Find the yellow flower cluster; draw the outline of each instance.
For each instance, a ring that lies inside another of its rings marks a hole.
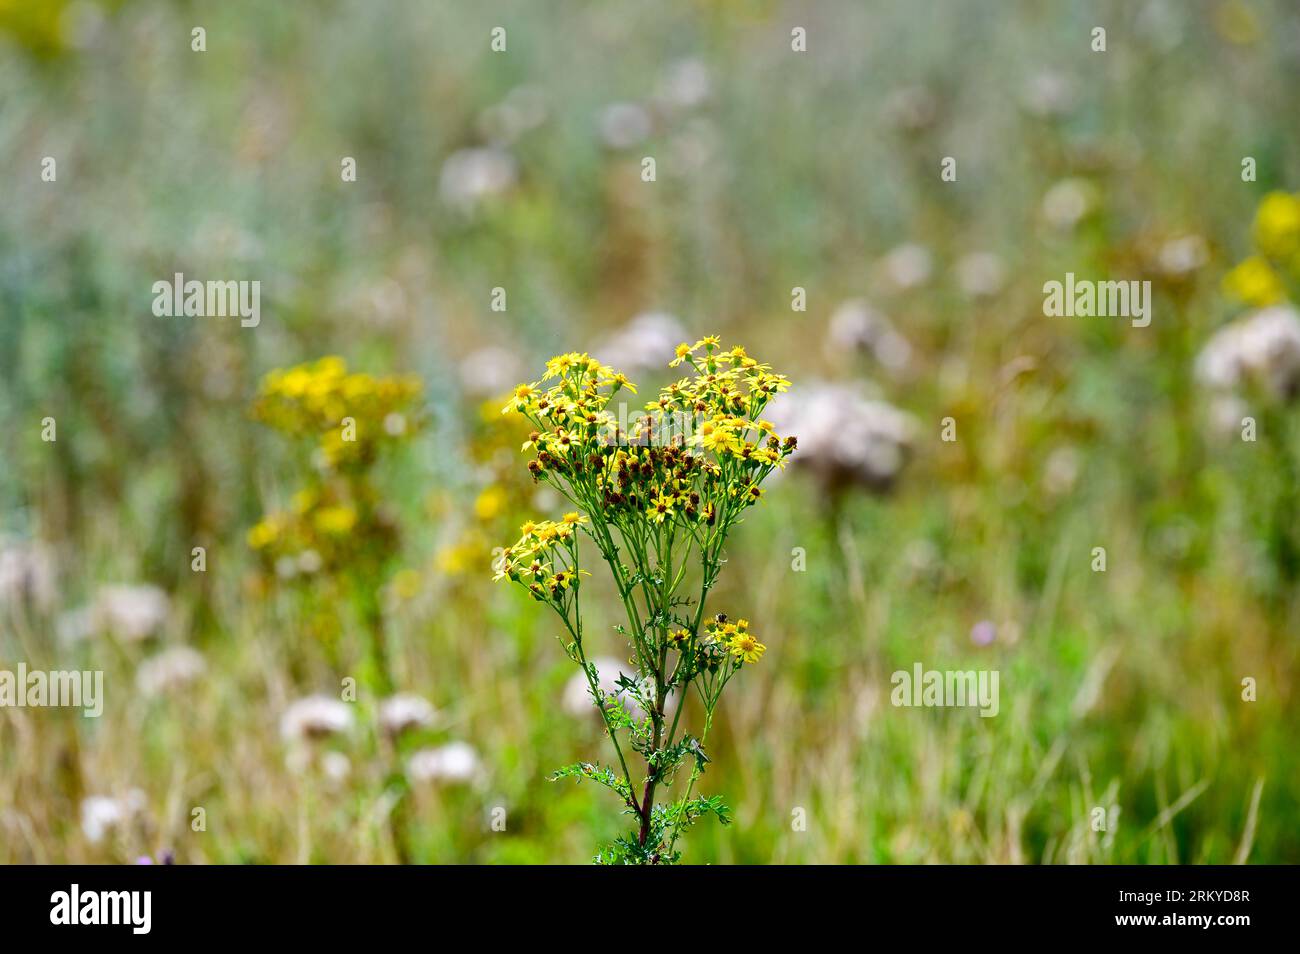
[[[257,419],[288,435],[315,438],[326,466],[338,469],[371,463],[379,446],[384,442],[404,438],[416,427],[410,409],[422,389],[417,376],[374,376],[362,373],[349,373],[343,358],[329,355],[317,361],[270,372],[263,381],[253,412]]]
[[[312,486],[295,494],[290,509],[269,513],[246,534],[249,546],[274,565],[285,559],[292,559],[294,573],[332,572],[338,569],[362,543],[389,542],[394,532],[390,524],[372,514],[364,514],[335,487]]]
[[[520,386],[503,411],[521,413],[537,427],[522,448],[537,455],[527,465],[535,480],[558,478],[594,489],[597,503],[607,510],[640,513],[657,525],[676,521],[714,525],[721,500],[728,497],[747,507],[762,497],[761,482],[774,468],[782,467],[796,445],[795,438],[782,439],[760,414],[772,397],[789,388],[789,381],[737,348],[722,352],[715,337],[707,337],[691,345],[679,345],[672,367],[688,361],[697,374],[670,384],[633,421],[622,420],[609,410],[610,399],[623,388],[636,392],[625,377],[585,354],[567,354],[550,360],[544,381]]]
[[[790,387],[789,381],[736,347],[725,351],[714,336],[679,346],[671,367],[689,364],[695,374],[670,384],[630,420],[611,411],[611,399],[623,389],[636,393],[627,378],[583,352],[553,357],[541,381],[519,385],[502,412],[520,414],[535,427],[521,449],[533,455],[527,466],[534,480],[550,484],[592,518],[573,512],[558,522],[526,523],[518,540],[504,551],[495,576],[526,584],[533,595],[565,613],[568,593],[578,587],[576,530],[581,527],[594,538],[607,562],[616,551],[609,529],[614,528],[628,545],[634,570],[643,578],[666,572],[651,565],[652,559],[664,563],[679,535],[697,548],[710,574],[715,573],[722,542],[743,511],[762,498],[761,482],[797,449],[795,437],[782,438],[761,414],[772,398]],[[755,663],[764,651],[744,620],[729,624],[722,618],[698,641],[691,630],[662,627],[659,638],[678,649],[694,646],[714,669],[726,658]]]
[[[739,619],[734,622],[729,622],[726,616],[720,614],[706,627],[704,644],[701,651],[707,656],[710,652],[728,654],[746,663],[756,663],[766,650],[766,646],[758,641],[750,630],[750,622],[745,619]]]
[[[1300,195],[1277,191],[1267,194],[1258,207],[1252,229],[1252,235],[1256,253],[1248,257],[1228,272],[1224,279],[1224,288],[1230,295],[1251,306],[1261,307],[1273,304],[1287,297],[1287,278],[1300,276]]]
[[[505,548],[500,557],[494,579],[509,578],[516,582],[525,583],[536,599],[547,601],[561,601],[565,592],[579,581],[574,547],[576,528],[588,522],[586,517],[571,511],[559,521],[526,522],[520,529],[521,536],[514,544]]]
[[[422,388],[418,377],[381,377],[349,372],[343,358],[328,356],[314,362],[272,371],[264,378],[253,406],[253,417],[287,435],[312,440],[316,453],[315,464],[289,508],[269,513],[247,533],[248,545],[281,575],[333,573],[346,569],[365,574],[379,566],[396,547],[397,527],[380,505],[369,474],[381,448],[406,438],[417,429],[412,407]]]

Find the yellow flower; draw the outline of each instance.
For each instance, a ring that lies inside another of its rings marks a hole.
[[[652,520],[661,524],[674,515],[675,497],[667,496],[661,492],[648,508],[647,513]]]
[[[475,516],[480,520],[485,521],[491,520],[505,510],[508,500],[508,496],[504,489],[497,485],[491,485],[483,490],[476,499],[474,505]]]
[[[732,654],[746,663],[754,663],[758,661],[766,650],[765,645],[757,641],[755,637],[747,632],[738,632],[731,639],[729,643],[729,649]]]
[[[357,511],[349,506],[330,506],[319,509],[314,516],[314,522],[317,530],[324,535],[337,536],[342,536],[351,532],[357,521]]]
[[[706,449],[721,452],[735,448],[739,443],[738,439],[729,427],[718,421],[706,421],[702,426],[695,442]]]
[[[270,519],[259,522],[248,531],[247,538],[248,545],[253,549],[264,549],[275,543],[280,531],[276,522]]]
[[[1267,262],[1259,256],[1253,256],[1244,260],[1236,266],[1225,276],[1223,283],[1225,291],[1248,305],[1260,307],[1275,303],[1284,297],[1285,291],[1281,279]]]
[[[1255,243],[1264,254],[1277,259],[1289,257],[1300,249],[1300,196],[1278,191],[1267,194],[1261,202],[1256,213],[1253,229]]]
[[[577,512],[570,512],[563,515],[562,520],[563,523],[569,525],[579,525],[587,522],[586,518]]]
[[[667,640],[670,646],[679,649],[689,641],[690,635],[686,630],[679,628],[668,633]]]

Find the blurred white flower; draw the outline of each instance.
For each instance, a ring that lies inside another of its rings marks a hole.
[[[932,256],[927,248],[917,243],[906,243],[896,247],[887,253],[878,263],[878,267],[890,284],[898,290],[908,290],[921,286],[929,280],[932,272]]]
[[[566,713],[576,718],[584,718],[595,711],[595,703],[591,695],[589,681],[581,671],[571,676],[564,688],[562,699],[562,706]],[[622,672],[634,668],[611,657],[597,657],[589,660],[596,668],[598,677],[597,682],[602,692],[613,695],[620,693],[615,681]]]
[[[906,339],[898,333],[886,317],[863,299],[851,299],[840,304],[831,315],[825,347],[831,359],[847,352],[862,352],[874,358],[881,366],[894,373],[905,370],[910,361],[912,349]]]
[[[674,316],[661,312],[647,312],[636,316],[630,322],[601,341],[591,352],[602,362],[628,374],[635,374],[664,368],[673,357],[675,346],[688,338],[686,330]]]
[[[462,387],[467,394],[482,398],[495,397],[508,391],[519,381],[522,373],[522,365],[517,355],[509,349],[497,346],[486,346],[473,351],[461,361],[459,371]]]
[[[340,783],[346,780],[351,772],[351,762],[345,753],[334,751],[328,751],[321,754],[319,762],[322,773],[332,782]]]
[[[1205,345],[1196,360],[1196,375],[1203,385],[1214,389],[1233,390],[1252,380],[1262,383],[1277,397],[1291,399],[1300,389],[1300,313],[1292,305],[1276,305],[1252,312],[1217,331]]]
[[[911,86],[897,89],[888,94],[884,103],[883,110],[887,122],[896,128],[909,133],[916,133],[924,130],[933,124],[938,115],[938,103],[934,95],[926,88],[919,86]]]
[[[147,802],[144,792],[138,789],[133,789],[120,797],[96,795],[86,797],[81,803],[81,827],[87,839],[92,843],[99,843],[110,833],[123,829],[144,812]]]
[[[29,601],[37,610],[46,611],[51,608],[56,598],[54,561],[50,550],[41,544],[30,541],[0,538],[0,606]]]
[[[1149,0],[1143,6],[1134,22],[1135,34],[1156,51],[1162,54],[1168,54],[1185,41],[1185,26],[1182,9],[1184,5],[1166,0]],[[1189,13],[1193,13],[1193,8],[1187,8]]]
[[[605,145],[612,149],[619,150],[629,149],[648,139],[651,134],[653,125],[649,112],[639,104],[627,102],[618,102],[606,106],[601,112],[598,124],[601,138]]]
[[[620,676],[636,677],[635,667],[612,657],[596,657],[589,660],[597,668],[597,682],[602,692],[615,698],[628,714],[635,720],[645,719],[648,714],[630,694],[616,685]],[[575,718],[599,717],[586,675],[579,671],[569,679],[563,691],[562,704],[564,711]],[[665,713],[675,712],[677,693],[671,693],[665,703]],[[654,698],[654,686],[644,686],[643,693],[647,699]]]
[[[167,620],[170,612],[170,598],[161,588],[151,585],[105,585],[97,591],[93,604],[95,630],[99,632],[108,632],[127,642],[141,642],[155,635]]]
[[[889,489],[900,474],[915,438],[916,427],[912,417],[883,401],[866,398],[857,387],[839,384],[814,382],[802,384],[799,389],[780,395],[773,403],[767,415],[782,433],[797,436],[798,448],[792,458],[792,468],[809,471],[828,491],[836,491],[855,484],[880,491]]]
[[[468,212],[485,199],[503,194],[515,185],[517,178],[516,162],[510,154],[501,149],[492,147],[462,149],[448,157],[442,168],[439,186],[441,196],[447,203]]]
[[[407,762],[407,772],[412,781],[434,783],[442,782],[454,784],[472,782],[482,774],[482,763],[476,750],[468,743],[457,741],[434,748],[421,749],[413,754]]]
[[[1058,72],[1045,70],[1032,75],[1023,90],[1022,103],[1026,111],[1041,118],[1053,118],[1063,116],[1073,108],[1075,101],[1074,85],[1069,78]]]
[[[668,109],[688,110],[697,108],[708,100],[712,86],[711,76],[706,65],[698,59],[688,58],[676,62],[670,65],[659,85],[655,99]]]
[[[1051,227],[1066,232],[1076,227],[1095,206],[1095,188],[1086,180],[1074,178],[1059,181],[1048,190],[1042,201],[1041,209],[1043,217]]]
[[[1212,434],[1218,437],[1235,436],[1241,433],[1243,419],[1249,415],[1249,409],[1246,403],[1238,396],[1229,392],[1222,392],[1214,395],[1211,399],[1209,409],[1209,427]]]
[[[386,434],[393,437],[399,437],[406,433],[407,425],[406,416],[398,412],[391,412],[385,416],[383,423],[383,427]]]
[[[495,145],[508,147],[525,134],[539,127],[546,121],[549,111],[544,93],[537,87],[524,85],[511,90],[502,101],[484,110],[478,117],[477,128],[482,137]]]
[[[994,296],[1003,288],[1005,281],[1005,267],[997,255],[987,252],[973,252],[962,257],[956,264],[956,272],[959,286],[965,295],[972,298],[986,298]]]
[[[151,697],[185,688],[202,676],[207,669],[204,657],[194,649],[183,645],[164,650],[141,663],[136,674],[137,688],[146,696]]]
[[[1049,454],[1045,462],[1042,481],[1044,491],[1051,496],[1062,496],[1070,492],[1076,484],[1080,466],[1080,456],[1075,448],[1068,446],[1054,448]]]
[[[323,558],[317,550],[309,548],[304,550],[297,556],[296,565],[297,570],[306,576],[319,572],[322,568],[324,563]]]
[[[1208,246],[1204,238],[1198,235],[1188,235],[1163,243],[1158,254],[1158,264],[1161,271],[1169,277],[1178,278],[1183,277],[1201,268],[1207,263],[1209,256]]]
[[[322,695],[313,695],[296,701],[287,708],[281,717],[280,728],[282,737],[288,742],[302,742],[323,739],[349,731],[353,724],[353,714],[350,705],[337,699]]]
[[[435,723],[436,712],[432,704],[422,697],[411,693],[400,693],[383,700],[380,706],[379,715],[380,725],[386,733],[395,736],[409,730],[429,728]]]

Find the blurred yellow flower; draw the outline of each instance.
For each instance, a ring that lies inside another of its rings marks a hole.
[[[478,530],[470,530],[462,535],[453,543],[443,546],[438,550],[434,560],[434,568],[440,573],[451,576],[456,576],[481,569],[488,564],[488,542]]]
[[[1253,256],[1244,260],[1232,269],[1224,278],[1223,285],[1226,292],[1249,305],[1260,307],[1275,303],[1283,298],[1285,291],[1281,279],[1269,264],[1260,256]]]
[[[248,531],[247,538],[248,545],[253,549],[259,550],[271,546],[277,539],[280,529],[276,521],[272,519],[265,519],[254,526]]]
[[[1261,26],[1255,13],[1244,0],[1227,0],[1219,4],[1214,13],[1214,24],[1217,31],[1224,39],[1233,44],[1245,46],[1256,43],[1261,35]]]
[[[357,523],[357,512],[352,506],[331,506],[322,508],[316,512],[314,519],[316,528],[321,534],[329,536],[342,536],[351,532]]]
[[[346,363],[339,356],[326,356],[314,362],[272,371],[265,376],[253,412],[255,418],[284,433],[294,436],[316,437],[327,465],[367,465],[373,460],[375,446],[383,440],[403,438],[410,434],[407,411],[423,387],[415,376],[376,377],[362,373],[348,374]]]
[[[474,503],[474,514],[480,520],[487,521],[493,519],[504,511],[509,502],[508,495],[504,489],[496,485],[492,485],[487,487],[479,494]]]
[[[1277,191],[1268,194],[1261,202],[1256,213],[1253,229],[1254,240],[1259,250],[1271,258],[1280,259],[1289,258],[1300,250],[1300,195]]]

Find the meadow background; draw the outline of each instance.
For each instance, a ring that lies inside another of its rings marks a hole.
[[[622,825],[605,792],[545,777],[574,759],[607,757],[598,719],[564,705],[571,675],[551,613],[491,576],[491,547],[511,542],[525,516],[557,516],[559,503],[534,494],[500,396],[559,351],[630,354],[643,393],[668,380],[660,335],[623,333],[638,315],[673,315],[688,340],[716,333],[793,377],[795,393],[830,381],[889,402],[912,422],[891,489],[825,482],[814,468],[790,468],[738,531],[715,601],[753,620],[769,650],[725,698],[702,791],[726,796],[735,824],[701,826],[686,839],[687,862],[1298,862],[1296,567],[1271,556],[1294,523],[1295,408],[1268,407],[1268,442],[1216,437],[1194,360],[1214,331],[1244,311],[1220,289],[1224,273],[1249,250],[1253,211],[1266,192],[1300,185],[1300,10],[1284,2],[945,3],[921,2],[414,3],[0,2],[0,665],[105,670],[105,713],[0,708],[0,862],[132,861],[142,856],[197,862],[582,862]],[[286,506],[309,464],[304,450],[249,415],[264,374],[328,355],[373,375],[419,375],[421,423],[377,461],[372,475],[399,538],[370,599],[257,557],[247,536],[268,510]],[[363,678],[351,730],[296,748],[281,730],[289,706],[359,673],[362,629],[378,615],[388,640],[394,688],[429,700],[435,719],[395,740],[374,729],[378,700]],[[1067,273],[1154,282],[1154,322],[1043,317],[1042,283]],[[1001,713],[891,707],[890,673],[913,666],[1001,671]],[[262,281],[262,322],[154,316],[151,285],[173,276]],[[461,742],[438,770],[411,779],[412,756]],[[885,327],[832,316],[858,298],[889,320]],[[40,181],[42,157],[57,157],[57,182]],[[940,181],[942,157],[957,157],[957,181]],[[807,53],[791,52],[792,27],[807,29]],[[641,181],[641,157],[656,157],[657,181]],[[1107,28],[1107,52],[1090,49],[1092,27]],[[507,28],[507,52],[489,49],[495,26]],[[341,181],[341,158],[356,158],[357,181]],[[192,27],[205,27],[207,52],[191,51]],[[1257,159],[1257,181],[1242,182],[1242,157]],[[611,632],[601,655],[623,656]]]

